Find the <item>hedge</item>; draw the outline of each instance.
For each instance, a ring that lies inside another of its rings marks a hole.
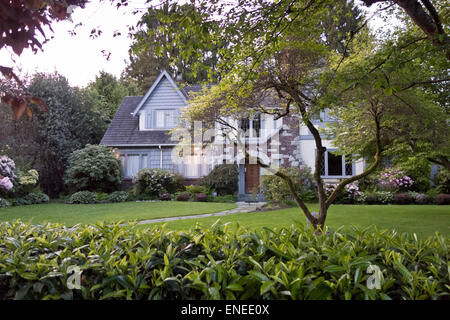
[[[254,232],[241,227],[217,224],[207,229],[196,229],[187,233],[170,231],[161,226],[138,231],[129,226],[99,224],[91,226],[76,225],[70,228],[55,224],[33,226],[17,221],[0,223],[0,300],[7,299],[356,299],[450,299],[448,279],[449,238],[437,234],[425,240],[416,240],[414,236],[387,231],[357,229],[347,234],[339,232],[317,235],[301,226],[282,229],[278,231],[265,230]],[[375,266],[379,268],[380,289],[368,289],[367,284]],[[76,284],[75,274],[80,280],[79,286],[68,288],[68,284]]]

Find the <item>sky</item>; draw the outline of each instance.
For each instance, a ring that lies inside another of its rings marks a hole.
[[[131,40],[128,35],[128,26],[135,26],[149,5],[145,0],[130,0],[128,6],[118,9],[111,4],[110,0],[91,0],[84,9],[76,8],[72,14],[73,22],[67,21],[52,23],[53,32],[46,28],[46,35],[53,38],[43,45],[43,50],[35,54],[29,49],[24,50],[20,57],[15,56],[10,49],[0,49],[0,57],[1,65],[14,67],[15,71],[22,76],[31,75],[36,72],[52,73],[56,71],[66,77],[72,86],[84,87],[90,82],[95,80],[96,75],[102,70],[119,77],[126,66],[129,58],[128,50],[131,44]],[[89,36],[93,28],[100,28],[103,33],[98,37],[92,40]],[[102,52],[111,53],[108,61]],[[74,29],[75,24],[83,22],[83,26]],[[113,37],[115,31],[120,31],[122,35]],[[76,31],[76,36],[70,35],[70,31]],[[153,5],[160,1],[149,1]],[[133,14],[138,9],[139,13]]]
[[[128,36],[128,25],[136,25],[144,11],[133,16],[132,12],[137,9],[146,8],[145,0],[131,0],[129,6],[118,9],[112,5],[109,0],[103,1],[92,0],[84,9],[76,8],[72,14],[73,22],[67,21],[56,22],[52,24],[53,33],[48,28],[44,30],[48,38],[55,37],[43,45],[43,50],[35,54],[29,49],[24,50],[20,57],[14,56],[11,50],[0,50],[0,60],[2,65],[11,66],[22,75],[38,72],[52,73],[56,71],[68,78],[70,85],[84,87],[91,81],[95,80],[95,77],[102,69],[119,77],[126,65],[131,40]],[[94,40],[89,37],[91,30],[98,27],[104,32]],[[109,62],[102,51],[111,52]],[[112,37],[116,30],[122,32],[120,36]],[[83,22],[83,26],[73,29],[78,22]],[[69,31],[76,31],[76,36],[70,35]],[[15,64],[11,58],[15,59]]]

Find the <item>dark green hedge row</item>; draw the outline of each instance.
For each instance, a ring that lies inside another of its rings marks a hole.
[[[275,231],[266,230],[255,232],[229,225],[217,225],[205,230],[196,229],[188,233],[167,231],[164,227],[142,230],[116,225],[75,226],[70,228],[59,225],[32,226],[15,221],[0,224],[0,299],[449,299],[449,238],[438,234],[425,240],[416,239],[412,236],[377,230],[355,230],[349,233],[335,232],[319,236],[301,226]],[[375,280],[379,281],[379,289],[367,287]]]

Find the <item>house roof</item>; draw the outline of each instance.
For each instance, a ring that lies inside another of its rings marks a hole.
[[[120,106],[100,143],[101,145],[116,146],[136,146],[143,145],[141,146],[168,144],[175,144],[175,142],[170,140],[170,137],[167,130],[139,131],[139,117],[135,117],[131,114],[139,104],[143,98],[142,96],[126,96],[123,100]]]
[[[133,116],[136,116],[139,111],[144,105],[147,100],[161,81],[162,79],[166,78],[175,90],[175,91],[182,99],[185,103],[187,103],[187,99],[186,95],[181,92],[178,87],[175,83],[172,78],[167,72],[166,70],[163,70],[150,88],[132,112]]]
[[[145,96],[125,96],[105,134],[100,143],[99,144],[118,147],[121,146],[138,146],[161,145],[173,145],[177,142],[171,140],[167,130],[161,130],[139,131],[139,117],[133,116],[133,112],[144,99],[145,101]],[[187,100],[192,92],[197,92],[201,90],[201,85],[185,85],[180,90]]]

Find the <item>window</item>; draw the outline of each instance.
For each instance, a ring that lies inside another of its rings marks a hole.
[[[172,148],[168,148],[170,149],[162,149],[162,169],[167,170],[173,170],[174,168],[174,167],[171,156],[172,156]]]
[[[126,176],[128,177],[132,177],[136,175],[139,170],[139,166],[140,156],[139,154],[129,154],[127,155]]]
[[[327,150],[324,154],[320,162],[320,172],[321,176],[328,177],[339,177],[350,176],[354,175],[353,164],[352,162],[348,162],[351,160],[351,156],[347,155],[343,156],[344,155],[337,155],[333,153],[332,154],[333,150]]]
[[[260,133],[261,129],[264,129],[264,119],[260,116],[262,115],[258,114],[254,116],[249,118],[241,119],[239,123],[239,128],[243,131],[245,132],[247,137],[256,138],[260,136]]]
[[[175,110],[155,110],[154,113],[154,120],[155,128],[171,128],[175,126]]]

